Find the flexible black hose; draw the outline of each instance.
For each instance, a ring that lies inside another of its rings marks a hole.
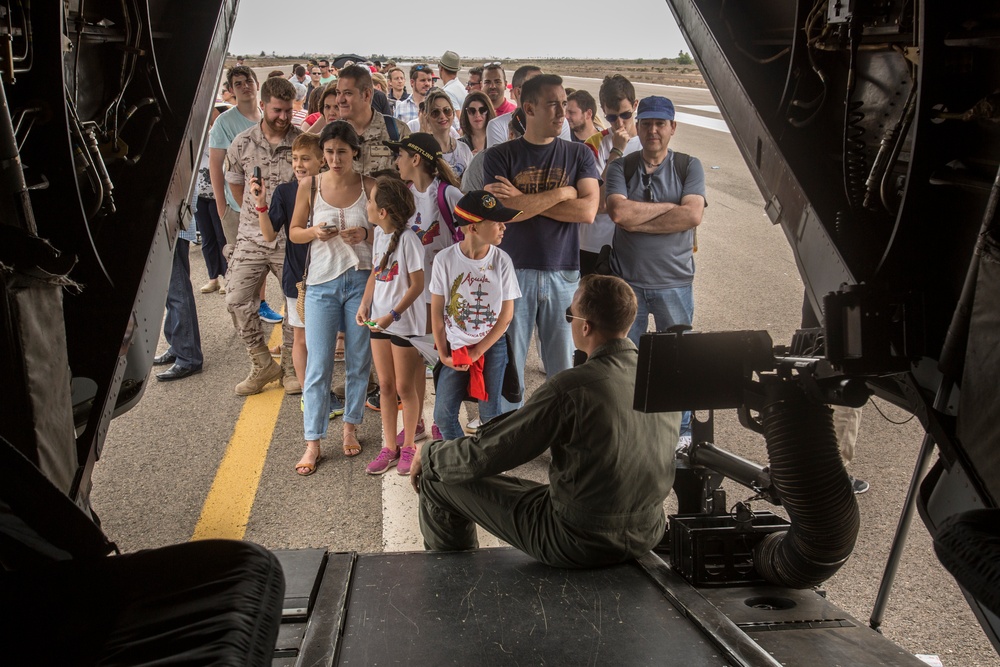
[[[811,401],[796,383],[776,379],[765,384],[765,405],[762,412],[763,429],[769,457],[771,481],[789,515],[791,527],[788,531],[770,534],[755,547],[754,560],[758,572],[770,583],[780,586],[802,589],[820,584],[836,573],[852,553],[859,529],[860,515],[851,485],[839,453],[830,408]]]

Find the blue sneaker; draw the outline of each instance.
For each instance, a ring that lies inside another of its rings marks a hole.
[[[274,324],[283,322],[283,316],[272,310],[269,306],[266,301],[261,301],[259,309],[259,315],[261,320],[265,322]]]
[[[329,418],[334,419],[335,417],[343,415],[345,411],[344,405],[336,395],[331,390],[330,397],[330,409]]]
[[[340,399],[331,391],[330,398],[330,408],[329,419],[333,419],[344,414],[345,408]],[[300,409],[304,414],[304,397],[300,399]]]

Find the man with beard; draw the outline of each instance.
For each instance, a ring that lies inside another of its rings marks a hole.
[[[229,169],[225,175],[234,195],[242,204],[236,247],[230,260],[228,289],[226,297],[227,307],[233,316],[252,363],[249,376],[235,387],[236,394],[245,396],[259,393],[266,384],[282,377],[282,368],[288,369],[289,378],[294,378],[291,362],[292,330],[285,320],[283,324],[282,365],[277,365],[271,357],[264,337],[258,312],[259,287],[269,270],[280,282],[284,256],[284,238],[281,234],[272,242],[265,241],[260,230],[255,198],[246,184],[253,176],[256,168],[260,168],[260,177],[267,185],[268,198],[278,185],[292,179],[291,149],[293,140],[302,132],[291,124],[295,89],[285,78],[275,77],[267,80],[261,88],[262,121],[236,136],[228,151]],[[286,391],[292,392],[297,388],[286,385]]]
[[[516,104],[506,98],[507,84],[505,70],[500,62],[492,62],[483,65],[482,89],[488,96],[498,117],[512,112],[517,108]],[[535,67],[532,71],[541,72],[539,68]]]
[[[433,73],[430,65],[423,63],[417,63],[410,67],[410,78],[412,93],[408,99],[397,101],[394,116],[405,123],[418,118],[420,105],[424,100],[433,83]]]
[[[508,129],[511,115],[519,103],[523,84],[534,77],[543,74],[540,67],[532,65],[525,65],[517,69],[513,74],[511,93],[517,104],[511,104],[508,112],[502,112],[496,105],[488,90],[496,88],[496,75],[492,65],[500,67],[500,63],[493,63],[488,70],[489,75],[484,81],[484,88],[491,100],[498,115],[487,124],[487,148],[491,147],[504,142],[508,140]],[[571,133],[569,124],[563,116],[562,127],[558,137],[567,141],[571,141]],[[503,87],[507,87],[504,82]]]
[[[598,132],[594,122],[597,110],[596,102],[591,94],[584,90],[577,90],[567,95],[566,117],[572,132],[572,140],[578,142],[584,142]]]

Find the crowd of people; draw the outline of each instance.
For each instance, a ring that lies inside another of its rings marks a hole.
[[[345,63],[338,69],[326,58],[274,73],[262,82],[241,62],[228,69],[212,123],[197,190],[197,217],[209,279],[202,292],[222,291],[250,361],[250,371],[234,392],[247,396],[280,379],[287,394],[301,394],[305,450],[294,471],[311,476],[320,465],[331,419],[342,415],[341,451],[349,458],[363,453],[357,434],[366,406],[381,412],[383,440],[366,466],[367,473],[410,475],[421,498],[420,520],[427,548],[452,549],[474,546],[475,522],[545,562],[575,567],[616,562],[650,548],[662,534],[662,503],[671,486],[674,448],[662,443],[690,444],[690,415],[644,415],[630,410],[638,342],[652,315],[656,331],[692,326],[695,235],[706,205],[704,172],[699,160],[668,148],[677,127],[672,101],[657,95],[638,100],[633,85],[620,73],[604,77],[598,97],[564,88],[562,78],[528,65],[514,71],[509,88],[502,62],[472,67],[463,85],[460,56],[448,50],[433,64]],[[168,299],[169,349],[155,361],[173,365],[157,378],[171,381],[201,370],[201,356],[189,355],[178,320],[197,320],[192,299]],[[549,448],[552,452],[551,487],[497,475]],[[524,369],[534,335],[548,382],[524,401]],[[267,306],[262,289],[268,272],[279,278],[285,300],[283,317]],[[426,428],[424,406],[429,361],[436,357],[434,421]],[[281,321],[281,349],[268,349],[260,322]],[[466,401],[478,402],[478,419],[462,426],[458,408]],[[345,363],[344,385],[330,388],[337,360]],[[604,533],[610,517],[626,526],[610,538]],[[587,361],[574,369],[574,349],[587,353]]]

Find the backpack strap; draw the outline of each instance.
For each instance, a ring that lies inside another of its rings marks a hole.
[[[437,201],[439,209],[443,219],[451,233],[453,241],[457,243],[464,239],[464,234],[455,227],[453,215],[446,198],[447,187],[454,187],[444,181],[440,181],[437,193]]]
[[[399,131],[394,117],[387,114],[383,114],[385,122],[386,129],[389,136],[389,140],[394,142],[399,141]]]
[[[691,156],[680,152],[674,151],[674,169],[679,178],[683,186],[688,174]],[[626,184],[631,180],[638,168],[641,160],[641,151],[636,151],[624,157],[624,172]]]
[[[317,180],[318,176],[311,176],[311,183],[309,205],[309,211],[307,223],[307,228],[313,227],[313,218],[314,202],[317,192]],[[304,267],[302,281],[304,284],[308,276],[309,268],[311,261],[311,252],[312,246],[311,242],[307,244],[307,251],[304,263]]]
[[[624,166],[624,172],[626,187],[638,169],[641,159],[641,151],[635,151],[622,158]]]

